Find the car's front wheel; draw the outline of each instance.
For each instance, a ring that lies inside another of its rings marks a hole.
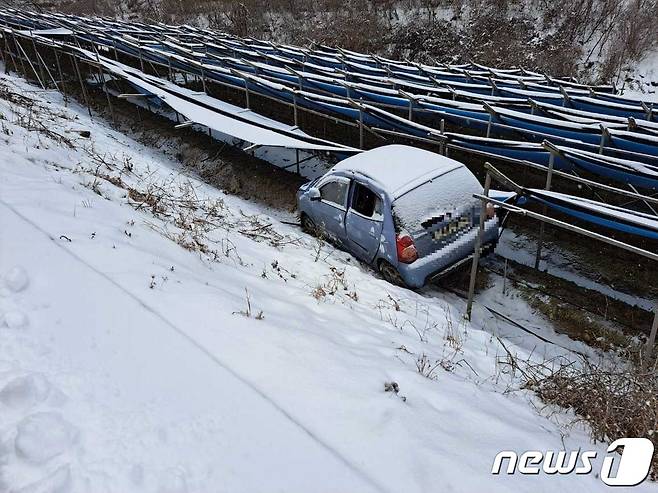
[[[402,287],[407,287],[398,270],[385,260],[381,260],[378,265],[379,271],[383,278],[388,282],[395,285]]]

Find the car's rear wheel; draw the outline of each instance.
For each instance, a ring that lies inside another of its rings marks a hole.
[[[378,265],[379,271],[383,278],[388,282],[395,285],[402,287],[407,287],[398,270],[385,260],[381,260]]]
[[[308,215],[302,213],[301,218],[301,227],[303,231],[307,233],[312,235],[316,235],[317,229],[317,228],[314,222]]]

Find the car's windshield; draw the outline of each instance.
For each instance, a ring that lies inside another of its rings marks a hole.
[[[475,176],[465,167],[460,167],[423,184],[399,197],[393,203],[393,212],[396,228],[413,233],[423,229],[423,224],[443,221],[470,210],[477,200],[473,198],[473,194],[482,192],[482,188]]]

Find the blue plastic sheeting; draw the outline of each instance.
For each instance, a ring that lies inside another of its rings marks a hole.
[[[648,189],[658,190],[658,166],[640,162],[606,156],[587,151],[577,150],[566,147],[558,146],[558,148],[565,157],[579,168],[600,176],[605,176],[615,180]]]
[[[484,111],[476,111],[450,107],[424,101],[420,100],[417,105],[422,108],[429,109],[441,114],[454,123],[463,125],[467,127],[481,129],[486,129],[489,118],[489,115]]]
[[[587,151],[572,149],[568,147],[558,146],[562,154],[554,157],[554,168],[563,171],[572,171],[576,168],[624,183],[628,183],[646,189],[658,190],[658,167],[649,164],[602,155]],[[460,134],[448,133],[449,142],[462,148],[483,152],[499,157],[503,160],[508,159],[526,161],[544,166],[549,166],[550,153],[539,144],[533,144],[521,142],[477,137]]]
[[[630,184],[647,189],[658,190],[658,179],[654,179],[636,175],[622,169],[612,167],[604,162],[591,159],[586,159],[576,156],[570,156],[570,159],[580,168],[596,175],[608,177],[614,180]]]
[[[658,137],[654,136],[644,135],[631,132],[617,131],[611,131],[610,142],[616,147],[629,150],[640,153],[647,154],[658,157]]]
[[[261,42],[215,37],[213,43],[207,42],[209,32],[189,27],[179,28],[181,37],[193,42],[187,43],[162,36],[165,27],[141,26],[153,42],[139,46],[135,37],[121,37],[123,32],[132,34],[127,25],[112,22],[110,30],[93,29],[95,33],[77,30],[78,37],[106,46],[109,54],[115,48],[147,62],[154,62],[203,76],[208,80],[247,88],[252,92],[290,103],[296,100],[300,107],[355,121],[362,118],[365,125],[426,138],[436,131],[371,106],[384,105],[408,111],[410,100],[393,92],[399,87],[411,94],[413,111],[443,119],[453,124],[485,132],[491,117],[481,104],[463,103],[430,95],[438,92],[445,97],[448,86],[453,89],[455,98],[488,101],[501,111],[493,117],[491,131],[496,134],[540,142],[544,139],[573,148],[591,151],[597,148],[602,139],[601,129],[593,121],[605,120],[614,127],[627,129],[628,125],[614,119],[632,116],[639,122],[647,117],[642,106],[602,92],[590,97],[585,87],[566,81],[564,85],[571,97],[567,100],[574,108],[564,107],[564,111],[585,111],[584,115],[572,114],[542,113],[552,118],[530,116],[530,105],[515,108],[514,113],[502,112],[502,105],[516,105],[529,96],[541,104],[566,104],[558,86],[541,84],[543,78],[516,70],[502,71],[473,66],[468,74],[462,68],[416,66],[328,48],[312,51],[276,46]],[[605,153],[651,165],[658,163],[658,141],[646,137],[654,128],[638,126],[645,134],[613,131],[606,143]],[[566,161],[556,157],[556,169],[566,169],[575,166],[607,177],[645,187],[653,187],[655,179],[636,170],[613,165],[604,156],[598,159],[577,154]],[[539,146],[503,144],[495,139],[464,139],[459,145],[513,159],[523,160],[546,166],[550,155]],[[321,98],[299,93],[294,95],[296,89],[316,93],[331,94],[333,98]],[[345,97],[366,102],[361,111],[347,101]],[[305,74],[301,77],[285,70],[288,66]],[[269,84],[256,81],[258,77],[282,84]],[[360,82],[347,88],[341,80]],[[498,123],[512,128],[501,128]]]
[[[500,88],[500,93],[502,96],[511,97],[532,99],[544,103],[561,105],[564,101],[563,95],[559,93],[544,92],[533,90],[532,91],[528,90],[512,88]]]
[[[363,99],[367,101],[403,108],[408,108],[410,104],[409,99],[403,97],[380,94],[371,91],[367,91],[360,89],[353,88],[348,92],[353,99]]]
[[[552,192],[531,189],[526,191],[530,199],[545,205],[553,209],[568,215],[593,224],[628,234],[640,236],[658,241],[658,217],[652,216],[627,209],[568,195]]]
[[[550,152],[546,150],[539,144],[535,144],[495,139],[483,138],[451,133],[448,134],[450,144],[458,145],[463,148],[475,150],[499,156],[504,159],[509,158],[515,160],[527,161],[536,164],[548,167],[550,158]],[[572,171],[574,167],[573,163],[557,155],[554,159],[554,168],[559,170],[568,171]]]
[[[601,100],[620,104],[639,105],[641,106],[641,102],[638,100],[614,94],[604,93],[598,91],[594,91],[592,95]],[[658,101],[645,101],[645,103],[649,108],[653,107],[655,111],[658,111]]]
[[[618,103],[599,100],[593,98],[577,97],[570,98],[570,106],[579,110],[610,115],[629,117],[640,119],[647,119],[647,114],[641,105],[622,104]],[[658,121],[658,113],[652,116],[652,121]]]

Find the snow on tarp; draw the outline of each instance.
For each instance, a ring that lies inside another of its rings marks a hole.
[[[623,104],[606,100],[589,97],[575,96],[570,98],[570,103],[574,108],[588,111],[592,111],[614,115],[629,117],[633,117],[641,119],[646,118],[647,115],[644,109],[641,105]],[[658,115],[654,115],[654,120]]]
[[[641,140],[648,144],[650,144],[658,146],[658,136],[647,135],[623,130],[610,129],[610,133],[613,135],[617,135],[623,137]]]
[[[638,152],[654,156],[658,156],[658,135],[645,134],[621,130],[612,129],[609,131],[612,144],[621,148],[626,148]]]
[[[86,50],[77,50],[103,66],[107,71],[156,96],[169,106],[192,122],[203,125],[211,129],[257,145],[309,150],[352,152],[360,152],[359,150],[331,142],[313,138],[294,128],[250,111],[180,87],[163,80],[148,76],[130,67],[103,57],[96,58],[96,55]],[[198,103],[212,101],[212,109]]]
[[[534,123],[545,126],[554,127],[560,127],[583,132],[590,131],[600,132],[601,129],[599,123],[579,123],[554,119],[525,113],[505,108],[495,107],[493,108],[495,113],[501,115]],[[618,123],[603,123],[606,127],[613,128],[626,128],[628,124]]]
[[[567,160],[579,168],[594,174],[607,177],[615,180],[651,190],[658,190],[658,166],[649,165],[648,163],[629,160],[566,147],[557,146],[561,153]]]
[[[543,150],[543,146],[537,143],[517,141],[511,140],[497,139],[450,132],[446,132],[446,136],[456,140],[471,141],[489,145],[493,145],[518,149],[531,150]]]
[[[532,199],[547,205],[554,209],[572,216],[595,224],[626,233],[637,235],[652,239],[658,239],[658,217],[592,200],[556,192],[534,189],[528,189],[527,191]]]
[[[74,32],[65,28],[54,28],[50,29],[28,30],[21,30],[16,32],[27,35],[32,35],[53,36],[70,35]]]
[[[571,155],[580,157],[586,159],[596,161],[620,168],[629,171],[637,172],[651,176],[658,180],[658,167],[635,161],[617,158],[592,152],[561,146],[555,146],[567,156]]]
[[[500,159],[507,162],[527,162],[548,167],[550,160],[550,153],[541,144],[508,140],[497,139],[452,133],[446,133],[450,144],[458,147],[461,149],[477,151]],[[554,169],[569,171],[573,170],[573,164],[559,156],[554,159]]]
[[[535,105],[545,113],[552,117],[554,116],[561,119],[565,119],[579,123],[609,122],[623,124],[628,124],[628,118],[621,116],[598,113],[580,110],[568,107],[537,101],[533,99],[531,103]]]
[[[658,105],[658,101],[654,100],[647,100],[646,98],[649,94],[635,95],[631,94],[627,95],[614,94],[604,93],[598,92],[594,90],[592,95],[597,98],[613,102],[624,104],[629,104],[634,105],[643,103],[650,107],[654,106],[654,110],[657,103]]]

